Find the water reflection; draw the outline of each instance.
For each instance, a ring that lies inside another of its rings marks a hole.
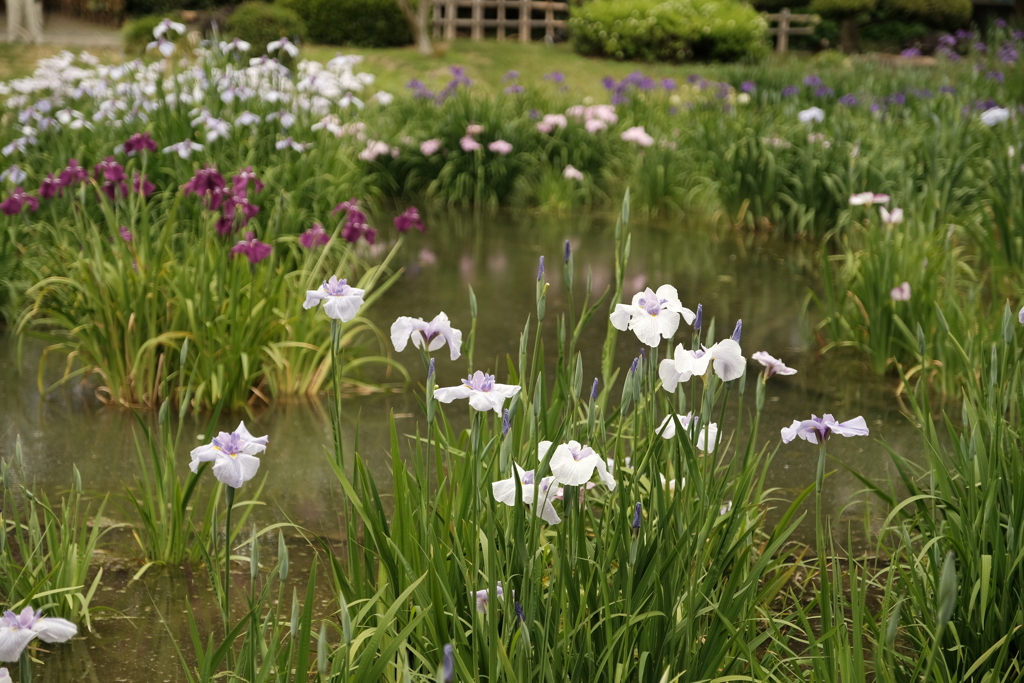
[[[690,226],[654,223],[641,226],[634,220],[631,258],[626,274],[625,299],[646,286],[675,285],[685,306],[704,305],[706,324],[715,318],[721,339],[742,317],[745,354],[764,349],[799,370],[799,375],[769,381],[761,434],[763,443],[778,444],[778,430],[792,421],[829,411],[841,420],[864,414],[873,433],[870,438],[832,440],[828,452],[838,461],[882,483],[891,475],[881,438],[902,453],[913,453],[921,442],[898,410],[891,383],[875,377],[857,357],[817,356],[806,304],[813,282],[814,253],[738,233],[713,233]],[[600,296],[613,281],[613,218],[597,216],[565,218],[523,216],[511,213],[497,216],[431,215],[428,234],[412,235],[399,261],[406,273],[392,291],[375,305],[369,316],[385,331],[399,314],[430,319],[441,309],[466,333],[470,326],[468,286],[472,285],[479,303],[475,366],[501,372],[516,348],[527,318],[535,315],[535,278],[539,256],[546,256],[549,290],[545,331],[550,350],[555,346],[554,321],[567,310],[561,271],[564,239],[570,239],[577,266],[573,296],[581,303],[589,277],[592,299]],[[69,486],[72,462],[78,466],[86,489],[117,494],[132,483],[137,466],[135,419],[129,411],[100,405],[89,386],[76,383],[41,398],[35,379],[42,346],[25,343],[21,351],[9,336],[0,337],[0,457],[11,458],[17,435],[21,436],[29,478],[51,493]],[[122,610],[115,618],[98,622],[96,635],[77,642],[41,671],[73,670],[77,680],[180,680],[179,661],[151,600],[161,600],[160,611],[174,614],[172,633],[184,640],[183,600],[202,597],[195,584],[154,576],[141,583],[125,585],[130,570],[107,577],[96,601]],[[332,437],[325,408],[316,402],[284,401],[252,416],[224,415],[220,428],[231,430],[242,416],[254,434],[269,434],[270,444],[257,479],[268,474],[261,507],[254,513],[260,524],[289,520],[315,533],[337,538],[339,492],[324,449]],[[354,448],[357,429],[359,449],[386,496],[389,490],[388,415],[395,413],[402,434],[413,434],[425,425],[415,396],[409,392],[346,399],[343,404],[349,454]],[[766,481],[784,501],[813,482],[817,452],[813,446],[800,442],[779,448]],[[827,482],[824,504],[845,539],[848,520],[861,514],[863,485],[841,467]],[[597,316],[580,343],[587,377],[597,375],[606,318]],[[439,385],[450,386],[466,373],[465,360],[451,362],[444,352],[437,357]],[[188,424],[177,462],[183,472],[206,422],[200,418]],[[634,335],[619,334],[615,363],[626,367],[640,348]],[[410,350],[399,356],[419,383],[424,374],[418,354]],[[456,424],[468,424],[464,405],[445,409]],[[58,377],[64,366],[54,358],[47,379]]]

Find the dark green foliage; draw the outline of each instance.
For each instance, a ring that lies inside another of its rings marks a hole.
[[[412,42],[411,29],[395,0],[280,0],[277,4],[294,10],[306,23],[309,28],[309,37],[312,42],[335,45],[350,45],[364,47],[387,47],[405,45]]]
[[[877,0],[813,0],[810,6],[811,11],[827,16],[834,17],[848,17],[873,10],[877,4]]]
[[[285,6],[258,2],[245,2],[237,8],[228,21],[226,27],[226,35],[239,37],[251,43],[255,51],[264,50],[267,43],[285,37],[293,41],[304,40],[307,34],[306,24],[298,14]]]
[[[893,19],[887,19],[868,23],[861,28],[860,35],[865,45],[877,49],[901,49],[923,41],[931,31],[928,26],[919,22],[906,22]]]
[[[750,5],[732,1],[700,0],[690,3],[650,0],[598,0],[573,9],[569,25],[575,48],[580,54],[652,61],[683,61],[690,59],[734,60],[746,57],[761,57],[765,51],[765,22]]]
[[[970,21],[972,13],[972,4],[970,0],[883,0],[882,7],[896,15],[911,20],[920,21],[932,26],[951,29],[963,26]]]

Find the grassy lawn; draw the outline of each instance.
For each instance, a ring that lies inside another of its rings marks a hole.
[[[378,88],[394,93],[403,92],[409,79],[418,78],[432,89],[438,89],[450,80],[449,66],[462,66],[476,85],[486,90],[497,91],[504,87],[500,79],[508,70],[519,71],[522,84],[540,82],[544,75],[558,70],[566,76],[565,84],[582,95],[604,99],[607,92],[600,83],[606,75],[619,80],[637,69],[656,79],[671,78],[682,80],[697,70],[708,78],[720,66],[694,63],[678,65],[662,63],[624,62],[579,56],[567,43],[548,45],[541,42],[522,44],[512,41],[498,42],[494,40],[480,41],[458,40],[451,43],[435,43],[435,55],[423,57],[414,47],[382,49],[339,48],[332,46],[309,46],[304,51],[305,57],[325,62],[339,52],[365,55],[364,70],[376,75]]]
[[[627,62],[583,57],[573,52],[569,43],[547,45],[541,42],[523,44],[513,41],[498,42],[492,39],[479,42],[464,40],[435,44],[435,54],[424,57],[413,47],[377,49],[314,45],[305,46],[302,53],[303,58],[326,62],[338,53],[363,55],[365,59],[362,69],[376,75],[376,87],[392,93],[404,92],[409,81],[416,77],[433,89],[438,90],[451,79],[449,67],[461,66],[477,86],[487,91],[498,92],[505,86],[500,79],[509,70],[518,70],[522,84],[539,83],[549,72],[560,71],[565,75],[565,84],[583,97],[590,96],[603,101],[607,95],[600,81],[607,75],[619,80],[637,69],[656,79],[671,78],[682,80],[695,71],[708,78],[714,78],[716,72],[728,70],[730,66],[692,63],[677,65],[662,63]],[[33,46],[0,44],[0,80],[29,75],[39,59],[54,55],[65,48],[58,45]],[[109,62],[120,61],[120,53],[113,50],[93,49],[92,53]],[[552,89],[560,86],[550,83]]]

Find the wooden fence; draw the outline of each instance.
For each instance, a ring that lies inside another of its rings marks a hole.
[[[816,24],[820,23],[821,17],[815,14],[792,14],[788,8],[783,8],[781,12],[765,15],[770,22],[776,22],[777,26],[769,29],[768,34],[777,36],[776,48],[779,53],[787,52],[788,48],[789,36],[798,35],[812,35]],[[792,22],[807,24],[807,26],[793,27]]]
[[[553,39],[556,29],[564,29],[569,6],[568,2],[528,0],[434,0],[433,11],[433,38],[451,40],[455,38],[459,29],[469,29],[470,39],[483,40],[486,29],[494,29],[497,40],[504,40],[511,34],[518,35],[519,42],[530,42],[534,28],[543,28],[545,41]]]

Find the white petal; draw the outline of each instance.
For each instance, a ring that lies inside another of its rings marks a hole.
[[[674,311],[663,309],[661,313],[656,318],[658,324],[659,332],[661,337],[667,339],[671,338],[676,332],[679,326],[680,314]]]
[[[687,381],[689,376],[684,377],[678,372],[676,362],[669,359],[664,359],[659,366],[659,376],[662,381],[663,388],[670,393],[674,393],[680,381]]]
[[[32,627],[39,639],[47,643],[59,643],[69,641],[77,632],[77,626],[71,622],[60,618],[51,618],[45,617],[39,619]]]
[[[320,301],[325,299],[329,296],[321,289],[316,290],[307,290],[306,294],[306,298],[303,304],[303,308],[307,310],[318,305]]]
[[[655,432],[666,439],[672,439],[675,435],[676,430],[673,415],[669,414],[663,420]]]
[[[5,627],[0,629],[0,661],[7,662],[17,662],[20,656],[25,647],[36,637],[36,633],[30,629],[20,628],[14,629]]]
[[[361,291],[358,295],[350,293],[342,296],[330,296],[326,298],[324,305],[325,311],[329,317],[345,322],[352,320],[355,317],[363,303],[361,290],[350,290],[353,291]]]
[[[731,339],[727,339],[719,342],[706,354],[714,358],[713,366],[716,374],[725,381],[734,380],[742,376],[745,371],[746,363],[744,358],[741,354],[741,349],[739,344]]]
[[[464,385],[453,387],[434,389],[433,397],[440,402],[448,404],[455,400],[469,398],[472,392],[470,388]]]
[[[399,316],[391,326],[390,335],[392,343],[396,351],[400,352],[404,350],[413,333],[415,320],[413,318],[405,316]]]
[[[652,347],[656,347],[660,344],[661,336],[657,316],[652,316],[645,311],[643,311],[634,316],[629,323],[629,328],[633,330],[639,340],[643,343]]]
[[[614,328],[621,331],[627,330],[633,312],[637,310],[636,307],[623,304],[617,304],[614,311],[610,316],[610,321]]]

